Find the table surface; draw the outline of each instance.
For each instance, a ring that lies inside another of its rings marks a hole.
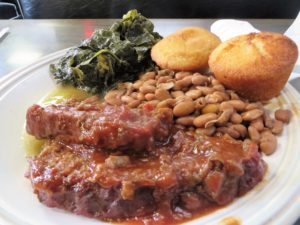
[[[62,49],[76,45],[82,40],[90,36],[95,29],[109,26],[116,20],[112,19],[94,19],[96,20],[86,19],[75,20],[0,20],[0,28],[9,27],[10,29],[9,33],[0,39],[0,79],[10,72],[32,63],[36,60],[46,55]],[[211,25],[217,19],[153,19],[155,30],[163,36],[167,35],[180,28],[188,26],[199,26],[209,29]],[[270,31],[284,33],[294,20],[288,19],[244,19],[249,22],[256,28],[263,31]],[[291,84],[299,90],[300,90],[300,78]],[[300,220],[298,220],[295,225],[300,225]]]
[[[85,20],[0,20],[0,29],[6,27],[10,27],[10,32],[0,40],[0,78],[13,71],[16,69],[23,67],[48,54],[66,48],[76,45],[82,40],[90,36],[94,29],[103,27],[107,27],[113,23],[114,19],[103,19],[91,20],[87,19]],[[212,19],[153,19],[155,30],[164,36],[180,28],[188,26],[199,26],[209,29],[211,24],[216,20]],[[293,20],[287,19],[269,19],[265,20],[255,19],[247,20],[260,30],[284,33],[286,29],[290,26]]]

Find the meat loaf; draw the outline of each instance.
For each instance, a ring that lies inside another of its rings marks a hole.
[[[255,186],[264,176],[264,165],[255,143],[243,147],[241,142],[218,137],[205,137],[194,135],[189,135],[181,131],[176,131],[167,145],[155,148],[153,154],[143,158],[131,155],[113,154],[102,151],[96,151],[97,146],[89,146],[80,144],[62,143],[56,140],[50,140],[39,155],[29,159],[30,166],[27,175],[40,201],[48,206],[61,208],[82,215],[108,220],[117,220],[126,218],[151,216],[161,212],[161,208],[170,210],[169,215],[173,215],[174,221],[179,211],[184,211],[188,213],[213,205],[223,205],[232,201],[235,197],[243,194]]]
[[[68,143],[78,143],[97,146],[102,149],[116,150],[129,148],[136,151],[148,150],[154,147],[155,142],[163,142],[167,140],[172,122],[172,112],[167,109],[157,111],[147,108],[135,109],[131,109],[125,106],[112,106],[98,103],[97,101],[92,101],[89,99],[84,102],[68,101],[57,105],[53,104],[44,107],[35,104],[28,109],[27,114],[26,130],[29,134],[33,135],[39,139],[47,138],[59,140]]]

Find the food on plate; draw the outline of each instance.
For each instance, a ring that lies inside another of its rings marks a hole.
[[[288,123],[291,115],[289,110],[278,109],[275,113],[275,118],[271,118],[270,113],[261,102],[252,102],[246,99],[242,98],[232,90],[226,88],[216,79],[212,76],[203,75],[197,72],[196,73],[180,71],[176,72],[169,70],[160,70],[156,72],[147,72],[139,77],[141,78],[134,82],[127,82],[118,86],[118,89],[109,91],[104,98],[107,104],[118,105],[124,104],[132,108],[142,108],[146,105],[150,104],[158,109],[167,108],[172,111],[176,128],[191,130],[197,133],[210,136],[217,136],[226,135],[235,139],[248,141],[248,139],[260,145],[260,150],[266,154],[271,154],[276,150],[277,144],[276,135],[280,135],[283,130],[283,122]]]
[[[284,124],[291,120],[291,112],[287,109],[278,109],[273,119],[260,100],[268,99],[278,94],[288,77],[298,54],[293,42],[281,35],[270,33],[252,34],[238,37],[220,45],[220,39],[205,29],[192,27],[182,29],[160,41],[161,37],[153,31],[153,24],[133,9],[123,16],[123,20],[115,23],[108,29],[99,30],[77,47],[71,49],[50,69],[58,82],[68,86],[62,86],[53,92],[39,104],[35,104],[28,109],[26,117],[27,146],[32,145],[31,153],[28,157],[29,167],[26,177],[30,179],[32,186],[40,201],[50,207],[57,207],[78,214],[105,220],[144,224],[175,224],[184,222],[232,201],[250,190],[262,180],[266,169],[262,154],[271,155],[277,148],[277,136],[282,133]],[[209,64],[213,73],[204,72],[207,68],[210,53]],[[152,58],[160,68],[150,59],[150,49]],[[90,96],[95,92],[99,96]]]
[[[209,67],[219,81],[226,86],[234,90],[242,96],[250,100],[258,101],[259,100],[268,100],[278,95],[286,83],[292,71],[298,56],[298,52],[296,44],[290,39],[282,34],[267,32],[262,32],[258,33],[254,33],[238,36],[222,43],[211,53],[209,60]]]
[[[36,104],[32,106],[27,110],[26,123],[26,128],[27,132],[39,139],[45,139],[54,138],[59,141],[83,144],[96,146],[100,149],[114,150],[127,149],[138,151],[150,150],[154,148],[155,142],[166,142],[168,138],[173,122],[172,114],[171,110],[167,109],[155,111],[146,108],[135,109],[131,109],[125,106],[103,106],[100,102],[98,97],[95,96],[80,102],[73,100],[69,100],[59,104],[53,104],[43,107]]]
[[[163,224],[173,224],[186,221],[203,211],[230,203],[233,199],[246,193],[263,179],[265,168],[260,151],[270,155],[275,151],[277,144],[276,135],[282,132],[284,122],[290,122],[290,110],[278,110],[275,114],[276,119],[272,119],[267,111],[260,102],[251,102],[238,96],[234,91],[227,89],[212,76],[188,72],[175,72],[168,69],[144,73],[133,83],[127,82],[108,92],[104,97],[104,102],[95,96],[82,100],[69,99],[57,102],[50,102],[45,106],[33,105],[28,109],[26,125],[27,131],[38,139],[46,139],[39,154],[28,158],[29,168],[26,176],[30,179],[34,190],[40,201],[50,207],[57,207],[82,215],[112,221],[139,221],[145,224],[154,224],[158,221]]]
[[[207,69],[208,65],[208,58],[211,53],[221,42],[217,36],[205,29],[197,27],[190,27],[181,29],[166,37],[153,46],[151,51],[151,55],[152,59],[156,62],[159,67],[165,69],[169,69],[179,71],[183,70],[186,71],[199,71]]]
[[[228,204],[237,196],[243,195],[263,179],[265,168],[261,156],[255,143],[244,143],[224,137],[209,137],[196,134],[190,134],[170,127],[170,135],[167,143],[156,141],[155,134],[151,133],[156,146],[150,151],[146,151],[141,154],[130,151],[122,151],[110,152],[92,143],[88,145],[75,143],[71,140],[61,140],[56,137],[51,138],[43,147],[42,152],[37,156],[29,159],[30,168],[27,174],[40,201],[48,206],[62,208],[78,214],[113,221],[131,218],[135,220],[147,221],[147,224],[155,224],[158,219],[165,224],[181,222],[190,218],[195,213],[213,206]],[[96,103],[81,102],[81,106],[89,108]],[[77,116],[78,110],[67,111],[70,115]],[[128,136],[132,135],[131,131],[124,129],[124,135]],[[111,106],[103,103],[104,110],[111,110]],[[127,118],[120,117],[119,122],[127,123]],[[144,125],[143,121],[139,120],[136,125]],[[52,126],[50,120],[43,126]],[[60,120],[56,123],[64,126],[64,122]],[[114,106],[122,111],[124,106]],[[128,150],[132,150],[131,146],[126,146]],[[68,102],[62,103],[69,107]],[[89,115],[89,111],[82,112]]]
[[[50,66],[50,70],[58,83],[69,84],[94,93],[100,93],[109,88],[119,81],[135,80],[139,73],[154,68],[155,64],[151,61],[150,50],[155,43],[161,39],[160,35],[153,31],[154,27],[151,21],[140,14],[135,10],[132,10],[123,16],[123,19],[114,23],[110,28],[96,30],[91,37],[85,40],[77,47],[71,48],[57,63]]]

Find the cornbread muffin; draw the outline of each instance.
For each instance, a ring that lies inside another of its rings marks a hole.
[[[290,39],[282,34],[267,32],[262,32],[258,33],[253,33],[246,35],[237,36],[219,45],[211,54],[209,60],[209,66],[216,78],[226,86],[236,91],[242,96],[250,100],[267,100],[278,95],[286,83],[298,57],[298,50],[296,44]]]
[[[163,39],[156,44],[152,47],[151,54],[152,60],[156,62],[161,68],[165,69],[169,69],[179,71],[183,70],[188,71],[200,71],[206,69],[208,65],[208,59],[210,54],[220,43],[220,39],[215,35],[207,30],[201,28],[195,27],[189,27],[187,28],[181,29]]]

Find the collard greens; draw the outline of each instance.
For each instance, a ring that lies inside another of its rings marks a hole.
[[[72,85],[94,93],[99,93],[111,87],[120,81],[126,81],[135,80],[141,72],[153,69],[155,65],[151,59],[150,54],[151,47],[162,38],[159,34],[153,31],[154,27],[151,21],[143,16],[135,10],[132,10],[123,16],[122,20],[116,22],[108,29],[102,29],[96,30],[90,38],[85,40],[77,47],[71,49],[61,58],[57,64],[50,65],[50,70],[59,83]]]

